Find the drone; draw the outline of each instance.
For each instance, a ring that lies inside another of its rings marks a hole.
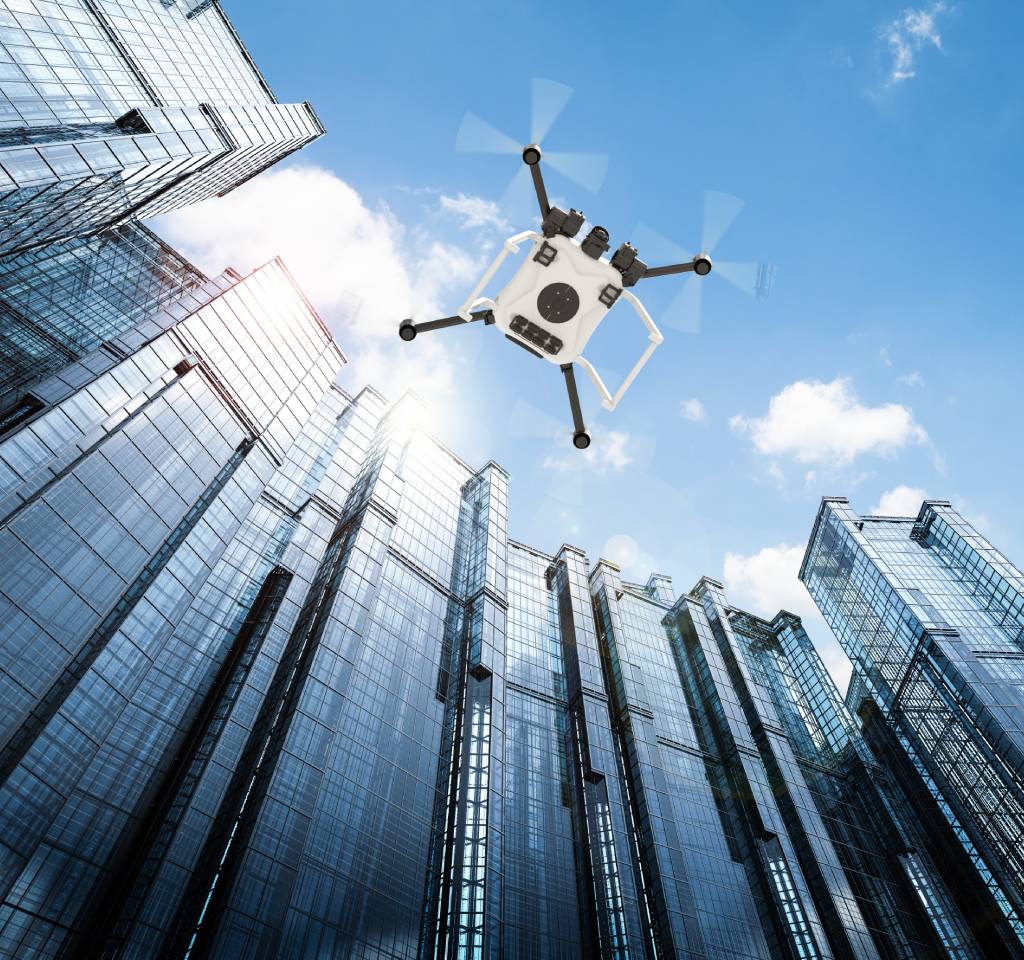
[[[604,256],[610,249],[610,235],[604,227],[595,225],[581,241],[576,239],[584,224],[584,213],[573,208],[567,213],[549,203],[541,169],[542,152],[537,144],[526,145],[521,155],[530,172],[542,216],[540,231],[528,230],[507,238],[499,252],[455,316],[417,323],[405,318],[398,328],[403,341],[412,341],[420,333],[482,320],[485,325],[495,325],[511,341],[534,356],[559,366],[565,381],[574,426],[573,445],[582,451],[590,446],[591,438],[584,423],[573,365],[578,362],[594,382],[604,408],[612,412],[664,338],[639,299],[629,289],[643,279],[692,272],[702,277],[712,272],[712,261],[706,252],[688,261],[652,268],[639,259],[636,247],[625,241],[608,260]],[[646,329],[648,345],[613,396],[592,364],[583,355],[583,351],[602,321],[621,299],[631,306]],[[482,294],[506,258],[518,254],[522,244],[531,243],[529,253],[503,289],[492,298]]]

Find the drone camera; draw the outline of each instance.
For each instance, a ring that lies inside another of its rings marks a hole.
[[[603,226],[594,226],[582,243],[581,248],[585,254],[595,260],[599,259],[603,253],[607,252],[610,246],[609,241],[609,233]]]
[[[637,249],[631,244],[628,241],[611,255],[611,264],[619,273],[625,273],[633,264],[637,257]]]
[[[576,236],[582,227],[585,220],[584,214],[572,207],[569,213],[562,228],[563,234],[571,238]]]
[[[708,255],[702,253],[695,258],[694,263],[694,272],[700,276],[705,276],[711,272],[712,268],[712,261]]]
[[[644,262],[638,259],[636,250],[628,241],[620,246],[611,259],[611,265],[623,275],[623,286],[633,286],[644,276],[647,266]]]
[[[637,253],[636,249],[628,242],[624,242],[616,251],[611,260],[611,265],[621,272],[625,272],[633,263],[636,259]]]
[[[568,213],[556,207],[551,207],[542,224],[542,233],[549,238],[559,234],[571,238],[575,237],[583,225],[585,218],[583,213],[573,208]]]

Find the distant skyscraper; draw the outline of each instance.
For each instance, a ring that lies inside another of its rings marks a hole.
[[[369,387],[352,399],[332,385],[344,358],[278,261],[243,279],[230,272],[200,284],[32,388],[38,405],[0,435],[0,957],[88,958],[349,956],[447,960],[490,957],[912,960],[928,956],[982,960],[974,931],[920,835],[910,798],[874,759],[796,618],[783,612],[770,623],[728,606],[719,584],[706,579],[678,600],[667,576],[636,586],[569,545],[550,554],[508,538],[508,475],[494,462],[473,469],[424,431],[414,396],[389,405]]]
[[[146,218],[228,191],[323,133],[323,128],[309,104],[279,104],[216,0],[77,0],[60,4],[43,0],[0,0],[0,256],[95,232],[132,218]]]
[[[868,741],[916,804],[922,822],[929,824],[920,845],[942,869],[963,910],[985,934],[986,957],[1024,957],[1024,576],[946,501],[926,501],[916,518],[861,517],[840,497],[822,501],[800,575],[855,666],[847,701],[859,712]]]

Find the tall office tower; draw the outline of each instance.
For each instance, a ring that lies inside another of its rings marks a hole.
[[[275,261],[243,280],[230,273],[204,283],[141,324],[36,386],[43,408],[0,438],[0,668],[0,808],[0,956],[114,955],[155,956],[151,935],[198,872],[195,858],[213,848],[202,840],[240,801],[237,780],[267,758],[251,745],[281,722],[278,712],[257,711],[270,683],[274,710],[296,651],[279,647],[335,519],[313,494],[352,482],[344,455],[330,461],[331,475],[316,486],[329,464],[319,456],[324,434],[362,429],[358,413],[331,387],[343,357],[282,266]]]
[[[590,578],[622,780],[628,788],[647,935],[654,956],[907,958],[982,956],[930,859],[920,856],[905,861],[908,808],[868,753],[840,696],[797,617],[782,611],[771,623],[728,605],[719,583],[704,577],[691,592],[677,601],[663,578],[652,578],[646,587],[622,582],[615,568],[602,560]]]
[[[23,397],[32,385],[98,348],[151,315],[160,312],[173,300],[205,282],[204,274],[135,220],[94,235],[57,242],[0,260],[0,425],[39,407],[39,399]]]
[[[323,127],[309,104],[280,104],[215,0],[72,0],[58,4],[47,0],[1,0],[0,15],[0,257],[59,240],[88,235],[133,218],[146,218],[228,191],[323,133]]]
[[[39,405],[0,435],[0,950],[2,958],[386,957],[407,960],[503,957],[707,960],[981,958],[954,897],[907,816],[908,799],[867,749],[796,618],[783,613],[770,623],[730,608],[713,580],[677,600],[666,576],[638,587],[570,545],[549,554],[509,539],[509,476],[494,462],[473,469],[429,435],[414,396],[389,405],[369,387],[352,399],[333,386],[344,358],[279,261],[242,278],[230,271],[200,284],[32,388]]]
[[[310,104],[280,105],[217,2],[176,0],[0,0],[0,423],[21,415],[37,401],[27,396],[32,384],[123,332],[203,280],[202,275],[136,221],[227,192],[324,132]]]
[[[894,772],[927,828],[919,845],[942,870],[964,913],[975,920],[985,941],[986,957],[1024,958],[1024,576],[945,501],[925,501],[916,519],[858,516],[843,497],[822,501],[800,575],[855,667],[848,697],[877,756]]]

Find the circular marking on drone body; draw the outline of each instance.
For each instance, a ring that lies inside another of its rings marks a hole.
[[[551,323],[564,323],[572,319],[578,312],[580,305],[580,300],[577,291],[570,285],[559,281],[548,285],[541,290],[537,298],[537,308],[542,318]]]

